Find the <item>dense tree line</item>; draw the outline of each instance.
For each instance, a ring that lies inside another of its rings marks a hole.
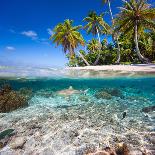
[[[98,14],[94,11],[89,12],[88,16],[83,19],[83,22],[86,24],[83,26],[73,26],[73,20],[66,19],[64,23],[60,23],[54,28],[53,32],[54,32],[50,39],[55,43],[62,46],[65,53],[69,61],[68,65],[71,66],[99,65],[117,64],[144,63],[149,63],[155,61],[155,8],[148,4],[147,0],[123,0],[123,6],[120,7],[120,11],[114,19],[111,7],[110,0],[102,0],[103,3],[108,3],[109,10],[111,19],[111,25],[108,25],[104,19],[104,14]],[[85,41],[82,35],[78,30],[82,29],[93,36],[92,40]],[[86,46],[86,50],[76,50],[78,46]],[[112,37],[112,42],[108,43],[107,39],[108,35]],[[103,40],[100,39],[103,38]]]

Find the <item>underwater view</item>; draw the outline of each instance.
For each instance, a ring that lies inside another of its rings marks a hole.
[[[50,0],[0,0],[0,22],[0,43],[0,155],[155,155],[155,0]]]
[[[130,150],[130,154],[137,155],[141,155],[144,153],[155,154],[155,77],[151,76],[140,76],[136,77],[124,76],[125,77],[118,76],[109,78],[87,78],[52,77],[20,78],[0,78],[0,131],[2,131],[0,134],[0,155],[39,155],[81,155],[92,154],[99,150],[114,148],[118,155],[129,155],[128,151]],[[126,153],[121,153],[120,149],[124,149]]]

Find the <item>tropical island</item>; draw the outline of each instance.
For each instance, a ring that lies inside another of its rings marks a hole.
[[[70,0],[66,1],[62,0],[55,1],[47,0],[16,0],[12,1],[8,0],[2,0],[0,7],[0,13],[4,22],[0,26],[0,32],[2,37],[0,47],[0,155],[155,155],[155,10],[154,3],[150,0],[121,0],[123,1],[101,0],[97,1],[81,0],[76,1]],[[80,22],[70,20],[76,15],[76,20],[80,19],[87,12],[89,8],[95,8]],[[52,29],[47,26],[52,18]],[[115,10],[115,4],[119,5],[119,12]],[[16,61],[17,63],[9,62],[9,58]],[[27,27],[36,28],[35,30],[27,29]],[[64,55],[59,55],[62,50]],[[46,35],[42,30],[46,30]],[[80,14],[83,9],[83,15]],[[54,66],[60,64],[60,66]]]
[[[108,3],[109,9],[108,13],[111,19],[111,25],[107,24],[104,18],[105,13],[98,14],[94,11],[89,12],[88,16],[83,19],[84,26],[81,25],[75,26],[73,20],[65,19],[64,23],[60,23],[53,29],[53,35],[49,38],[59,46],[61,45],[69,61],[68,66],[74,67],[77,66],[89,66],[119,64],[133,64],[150,63],[155,61],[155,21],[155,8],[153,7],[144,0],[140,1],[131,0],[129,1],[123,1],[123,6],[120,6],[120,12],[114,17],[112,12],[111,5],[109,0],[103,0],[102,3]],[[89,34],[92,34],[93,38],[90,40],[85,41],[80,31],[85,31]],[[78,46],[86,46],[85,50],[79,50]],[[106,39],[110,36],[112,39],[111,43]]]

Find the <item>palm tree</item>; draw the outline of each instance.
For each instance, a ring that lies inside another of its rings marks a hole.
[[[134,36],[135,50],[137,54],[137,55],[142,62],[147,62],[148,64],[148,59],[143,56],[140,51],[139,46],[139,39],[140,35],[144,33],[147,30],[151,30],[155,31],[155,21],[154,23],[155,15],[155,8],[151,8],[149,4],[145,1],[147,0],[130,0],[129,2],[124,0],[124,6],[119,9],[121,9],[121,13],[118,16],[115,21],[117,27],[115,31],[118,32],[119,32],[125,35],[131,34]]]
[[[154,47],[155,39],[153,37],[153,32],[148,32],[150,33],[146,32],[145,32],[143,37],[142,35],[139,41],[139,44],[141,52],[142,53],[146,56],[147,54],[147,58],[148,56],[150,60],[153,60],[155,57],[155,51]]]
[[[88,17],[86,17],[82,20],[88,23],[83,27],[88,30],[87,31],[88,34],[92,33],[93,35],[97,35],[100,46],[99,48],[101,51],[101,43],[100,34],[108,34],[110,31],[110,27],[103,19],[103,14],[97,15],[97,13],[93,11],[91,11],[88,15]],[[99,53],[97,58],[95,62],[94,63],[95,66],[98,62],[100,57],[100,53]]]
[[[107,39],[105,39],[107,38],[103,39],[101,43],[102,45],[102,46],[101,50],[105,50],[106,49],[108,44],[107,43]]]
[[[121,59],[120,52],[120,47],[118,39],[118,36],[116,36],[116,41],[115,41],[117,44],[118,49],[117,50],[117,59],[116,64],[119,64],[120,62],[120,57]],[[114,19],[111,7],[111,3],[110,0],[102,0],[103,3],[108,3],[109,10],[112,23],[113,26],[113,21]],[[115,27],[114,28],[115,30]],[[113,38],[113,40],[114,40],[114,39]]]
[[[58,47],[60,44],[63,48],[63,50],[66,54],[68,52],[70,56],[70,59],[73,59],[75,55],[75,49],[80,45],[84,46],[85,44],[85,42],[82,36],[78,30],[83,27],[79,25],[80,26],[73,26],[73,20],[70,20],[68,19],[63,22],[65,23],[61,23],[56,26],[55,27],[53,31],[54,32],[52,36],[51,35],[50,40],[53,40],[53,43],[56,43]],[[80,55],[85,63],[88,65],[89,65],[89,64],[82,55],[80,52]]]
[[[100,46],[100,45],[99,41],[93,38],[92,40],[88,42],[87,46],[87,50],[91,53],[94,53],[95,51],[99,50]]]

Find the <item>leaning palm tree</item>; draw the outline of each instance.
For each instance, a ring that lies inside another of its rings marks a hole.
[[[148,59],[143,56],[140,51],[139,46],[139,39],[140,35],[144,33],[147,30],[151,30],[155,31],[155,21],[154,23],[155,15],[155,8],[151,8],[151,6],[145,1],[147,0],[130,0],[129,2],[124,0],[124,6],[120,8],[121,10],[121,12],[118,16],[115,21],[116,26],[117,26],[115,31],[118,32],[119,32],[124,35],[131,35],[134,37],[135,49],[137,55],[142,62],[148,62]]]
[[[120,52],[120,46],[119,42],[117,34],[115,38],[116,38],[116,41],[115,41],[117,45],[118,49],[117,47],[117,57],[116,64],[119,64],[120,62],[120,57],[121,59]],[[113,21],[114,19],[111,7],[111,1],[109,0],[102,0],[103,3],[108,3],[109,10],[112,23],[113,26]],[[115,27],[114,28],[115,30]],[[113,39],[114,41],[114,38]]]
[[[93,11],[92,11],[88,14],[89,15],[82,20],[88,23],[83,27],[86,29],[87,29],[87,33],[90,34],[90,33],[94,35],[97,35],[100,46],[100,52],[101,50],[101,42],[100,35],[102,34],[106,34],[110,33],[110,26],[103,20],[103,16],[104,14],[97,15],[97,13]],[[99,53],[97,58],[95,62],[94,63],[95,66],[98,62],[100,57],[100,53]]]
[[[73,59],[75,55],[75,49],[80,45],[84,46],[85,44],[85,42],[82,36],[78,30],[83,27],[81,26],[73,26],[73,20],[70,20],[68,19],[63,22],[65,23],[61,23],[56,26],[53,31],[54,32],[52,36],[50,38],[53,42],[57,44],[57,46],[62,45],[63,49],[63,50],[66,54],[68,52],[70,56],[70,59]],[[81,53],[79,53],[83,60],[88,66],[89,64],[86,60]]]

